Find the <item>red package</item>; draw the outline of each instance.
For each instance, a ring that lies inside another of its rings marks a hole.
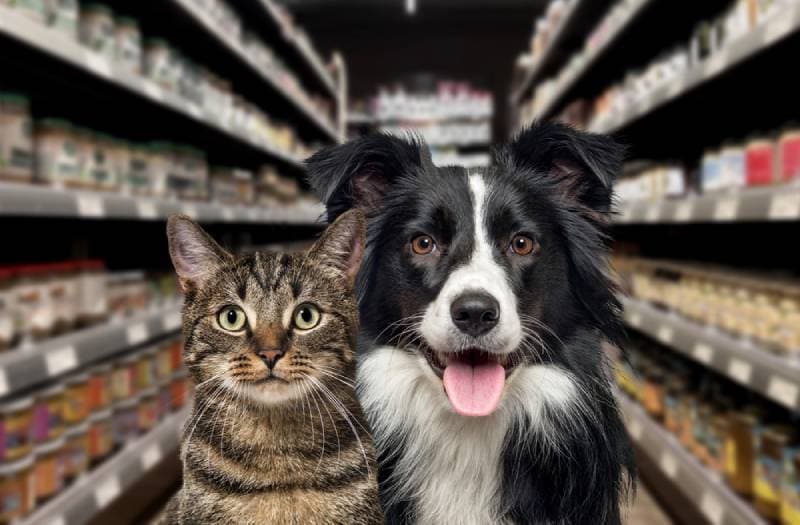
[[[766,140],[757,140],[749,143],[746,150],[746,161],[747,185],[752,186],[772,184],[774,180],[774,144]]]

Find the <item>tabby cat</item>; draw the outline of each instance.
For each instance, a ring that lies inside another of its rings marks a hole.
[[[166,524],[378,524],[384,521],[378,497],[374,451],[354,390],[355,360],[354,347],[358,321],[356,303],[352,291],[364,249],[365,221],[360,211],[343,215],[327,229],[306,255],[257,253],[237,258],[225,251],[193,221],[183,216],[171,216],[167,227],[171,257],[185,295],[183,315],[184,360],[196,385],[195,404],[183,434],[181,453],[184,475],[182,490],[171,500],[164,517]]]

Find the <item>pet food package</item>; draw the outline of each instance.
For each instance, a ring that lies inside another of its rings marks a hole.
[[[114,31],[115,64],[118,69],[132,76],[140,76],[142,72],[142,39],[138,23],[135,19],[128,17],[119,17],[116,21],[116,25]]]
[[[746,154],[747,186],[756,186],[772,184],[775,180],[775,148],[773,143],[767,140],[759,139],[747,143]]]
[[[32,446],[31,433],[31,427],[33,416],[33,397],[27,396],[22,398],[6,402],[0,405],[0,438],[0,462],[5,462],[17,460],[29,454]]]
[[[0,464],[0,523],[14,523],[29,514],[35,506],[35,480],[33,476],[34,457],[30,455],[22,459],[12,462]]]
[[[114,60],[115,48],[114,20],[111,8],[102,4],[87,4],[82,6],[80,18],[80,40],[87,47],[105,58],[110,62]]]
[[[23,96],[12,93],[0,93],[0,180],[6,180],[18,182],[29,182],[33,176],[33,129],[28,99]]]
[[[795,445],[797,440],[796,431],[790,427],[773,426],[765,428],[758,433],[759,444],[754,473],[754,506],[759,513],[770,521],[779,522],[782,505],[782,488],[784,481],[784,469],[785,453],[790,447]]]

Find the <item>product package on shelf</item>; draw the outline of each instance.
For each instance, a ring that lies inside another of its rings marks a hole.
[[[55,383],[0,403],[0,523],[14,523],[64,491],[84,474],[110,458],[127,443],[150,431],[169,413],[179,410],[187,401],[189,385],[182,363],[180,340],[170,340],[157,346],[91,366],[88,370],[58,379]]]

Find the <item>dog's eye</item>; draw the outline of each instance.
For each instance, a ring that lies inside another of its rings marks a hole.
[[[522,235],[515,235],[511,242],[510,248],[515,254],[523,256],[529,255],[538,249],[538,243],[526,236]]]
[[[426,255],[431,253],[435,249],[436,245],[435,241],[431,237],[427,235],[420,235],[411,240],[411,247],[413,252],[418,255]]]

